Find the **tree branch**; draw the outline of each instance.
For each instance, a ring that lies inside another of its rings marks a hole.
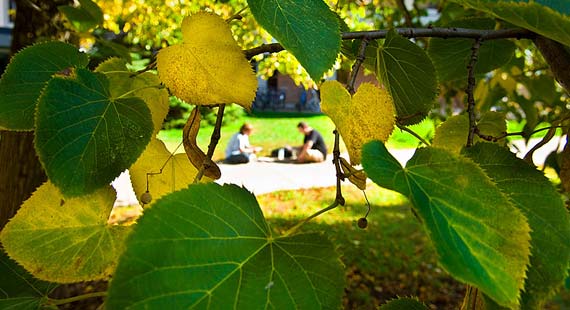
[[[474,136],[477,131],[476,117],[475,112],[475,101],[473,92],[475,87],[475,75],[474,77],[475,66],[478,58],[478,54],[482,39],[478,37],[475,41],[471,49],[472,49],[471,57],[469,63],[467,67],[468,71],[468,84],[466,89],[468,105],[467,110],[469,117],[469,132],[467,141],[466,146],[469,147],[473,145]]]
[[[221,136],[221,130],[224,113],[225,108],[226,104],[221,104],[218,109],[216,121],[215,126],[210,139],[210,143],[207,150],[206,157],[194,180],[194,184],[195,183],[199,182],[208,168],[213,165],[217,165],[212,161],[213,154]]]
[[[346,87],[348,91],[351,95],[354,95],[355,91],[354,87],[358,73],[362,64],[365,59],[366,53],[366,48],[368,44],[369,40],[366,36],[362,41],[361,44],[356,60],[352,67],[350,79]]]
[[[463,28],[452,28],[432,27],[430,28],[399,28],[393,29],[400,35],[410,38],[427,37],[450,38],[466,38],[486,40],[491,40],[512,38],[521,39],[532,39],[536,37],[536,34],[528,30],[519,28],[492,30],[486,30]],[[370,40],[381,39],[386,37],[388,30],[377,30],[375,31],[368,31],[346,32],[341,34],[342,40],[362,39],[367,38]],[[271,43],[258,46],[244,51],[246,58],[249,59],[256,55],[266,53],[276,53],[285,49],[278,43]]]

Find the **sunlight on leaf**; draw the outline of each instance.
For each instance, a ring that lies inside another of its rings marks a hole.
[[[144,100],[151,113],[154,126],[154,134],[156,134],[161,130],[163,121],[168,113],[169,107],[169,97],[167,89],[158,89],[161,83],[157,76],[150,72],[145,72],[140,74],[129,71],[126,66],[126,60],[117,58],[111,58],[100,64],[95,71],[103,73],[107,76],[110,86],[109,90],[112,98],[115,99],[124,95],[129,92],[136,90],[129,97],[135,96]],[[156,86],[154,89],[152,86]]]
[[[347,147],[350,159],[352,165],[359,165],[361,157],[361,149],[363,144],[369,141],[377,139],[377,140],[386,141],[393,130],[395,119],[395,110],[394,105],[390,96],[386,91],[368,83],[361,84],[358,90],[352,98],[343,85],[336,81],[327,81],[321,85],[321,105],[322,111],[332,119],[339,131]]]
[[[225,103],[236,103],[249,110],[255,97],[257,86],[257,80],[250,65],[246,59],[242,51],[233,38],[229,25],[220,17],[211,13],[201,12],[185,18],[182,23],[183,43],[161,49],[157,56],[157,67],[160,80],[171,90],[172,94],[189,103],[199,105],[209,105]]]
[[[171,157],[171,153],[167,149],[163,142],[157,139],[153,138],[143,153],[135,163],[129,169],[131,180],[136,196],[140,199],[141,195],[147,191],[147,173],[156,173],[160,172],[161,167],[164,166],[161,174],[157,174],[149,175],[148,180],[149,180],[148,189],[152,196],[153,203],[166,194],[185,188],[193,182],[198,170],[192,165],[184,153],[179,153]],[[206,178],[202,180],[206,182],[210,180]]]
[[[331,10],[325,1],[319,0],[308,1],[296,0],[247,0],[248,4],[256,20],[290,52],[297,58],[315,82],[319,82],[325,72],[333,66],[340,50],[341,42],[339,19],[338,15]]]
[[[195,184],[187,189],[165,196],[143,215],[128,242],[128,247],[120,262],[110,288],[106,305],[108,309],[165,309],[169,308],[184,309],[256,309],[261,308],[288,309],[334,309],[340,307],[344,283],[344,274],[342,265],[332,243],[328,239],[317,233],[306,233],[283,237],[272,235],[254,195],[237,185]]]
[[[383,143],[374,140],[363,147],[363,165],[368,176],[380,186],[400,192],[409,198],[422,221],[437,251],[441,265],[453,276],[459,280],[477,287],[501,305],[516,308],[519,304],[520,292],[523,287],[530,254],[530,229],[526,218],[499,189],[477,164],[466,158],[438,148],[419,148],[404,169],[399,163],[387,150]]]
[[[114,99],[109,90],[109,81],[104,74],[91,72],[85,69],[78,69],[69,77],[54,77],[48,84],[39,100],[37,112],[35,145],[37,152],[49,178],[62,192],[65,196],[77,196],[92,192],[107,185],[134,162],[142,152],[150,139],[153,128],[151,114],[146,104],[142,99],[135,97]]]
[[[463,114],[450,117],[444,122],[439,125],[436,130],[432,146],[442,148],[455,154],[459,154],[461,150],[466,144],[469,131],[469,120],[467,115]],[[501,137],[507,130],[506,125],[505,114],[503,113],[491,111],[487,111],[482,115],[480,120],[477,123],[479,130],[483,135],[494,137]],[[496,142],[498,145],[505,145],[507,139],[502,139]],[[484,141],[476,135],[474,136],[474,142]]]
[[[533,166],[518,158],[507,149],[490,143],[479,143],[465,150],[465,154],[479,164],[497,185],[500,190],[507,194],[516,207],[520,209],[527,217],[531,228],[531,251],[530,264],[526,277],[524,290],[521,297],[522,309],[544,309],[544,302],[553,295],[562,284],[567,274],[568,262],[570,258],[570,218],[561,196],[546,177]]]
[[[119,256],[122,252],[124,247],[124,241],[131,227],[109,225],[107,221],[115,200],[115,191],[109,186],[99,190],[93,194],[71,199],[66,199],[52,183],[48,182],[38,188],[30,198],[26,200],[15,216],[5,227],[0,235],[0,239],[8,255],[19,263],[34,276],[43,280],[61,283],[69,283],[107,278],[113,273]]]

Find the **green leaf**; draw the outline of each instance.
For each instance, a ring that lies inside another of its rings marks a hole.
[[[434,66],[424,50],[409,40],[399,35],[393,30],[389,32],[383,45],[377,49],[376,58],[376,73],[383,84],[389,91],[393,98],[397,113],[403,124],[408,125],[418,123],[423,119],[433,107],[435,98],[437,91],[437,81]]]
[[[451,117],[437,127],[432,145],[432,146],[444,149],[455,154],[459,154],[461,150],[466,144],[469,131],[469,119],[467,115],[464,114]],[[480,120],[476,123],[481,134],[492,137],[501,137],[507,131],[505,116],[503,113],[491,111],[487,111],[482,115]],[[506,139],[502,139],[497,141],[498,144],[503,145],[506,143]],[[476,135],[473,140],[475,143],[483,140]]]
[[[124,241],[131,229],[130,227],[112,225],[107,223],[116,196],[112,187],[108,186],[90,195],[76,198],[66,199],[52,183],[48,182],[39,187],[23,205],[2,231],[0,239],[8,255],[15,260],[36,277],[43,280],[61,283],[69,283],[99,279],[104,279],[113,273],[119,256],[122,252],[124,247]]]
[[[330,69],[335,62],[341,46],[340,26],[337,15],[331,11],[327,4],[321,0],[308,1],[298,0],[248,0],[248,5],[256,20],[289,51],[294,55],[307,71],[313,80],[318,82],[326,71]]]
[[[69,77],[55,77],[48,84],[39,101],[37,113],[35,145],[40,159],[50,180],[59,187],[65,196],[76,196],[89,193],[108,184],[136,160],[150,140],[153,129],[150,111],[143,100],[137,97],[113,98],[109,90],[109,82],[104,74],[91,72],[85,69],[78,69]]]
[[[429,309],[422,303],[416,299],[412,298],[399,298],[397,299],[391,300],[385,304],[380,307],[380,310],[425,310]]]
[[[34,310],[39,309],[41,305],[47,296],[59,284],[50,283],[38,280],[31,276],[28,272],[7,256],[0,247],[0,277],[3,281],[0,281],[0,309]]]
[[[55,73],[71,67],[85,67],[88,63],[88,58],[84,53],[80,53],[75,46],[56,41],[37,44],[26,48],[13,56],[0,81],[0,128],[12,130],[34,130],[34,115],[38,98],[42,90]]]
[[[529,227],[525,217],[493,183],[481,168],[468,159],[438,148],[419,148],[404,169],[379,140],[365,144],[363,151],[363,166],[368,176],[379,185],[399,192],[409,197],[415,209],[422,220],[439,256],[440,263],[449,273],[459,280],[475,286],[504,306],[515,307],[519,304],[520,291],[524,284],[525,272],[529,262],[530,242]]]
[[[254,196],[244,189],[234,185],[194,184],[187,189],[163,197],[144,213],[128,241],[127,250],[122,257],[110,287],[106,305],[108,309],[163,309],[170,308],[187,309],[191,308],[206,309],[256,309],[263,308],[286,309],[339,309],[344,285],[344,272],[340,261],[330,241],[318,234],[308,233],[279,237],[272,235]]]
[[[490,143],[480,143],[465,150],[465,154],[481,167],[503,193],[507,194],[516,207],[528,218],[531,230],[531,250],[530,265],[521,298],[521,309],[543,309],[543,303],[554,294],[557,289],[562,286],[570,259],[570,217],[559,194],[548,179],[533,166],[518,158],[507,149]]]
[[[126,60],[117,58],[111,58],[100,64],[95,71],[103,73],[106,75],[109,81],[111,98],[116,99],[127,95],[139,97],[144,100],[152,115],[152,119],[154,126],[154,134],[156,134],[161,130],[163,121],[168,113],[169,107],[169,97],[168,92],[165,88],[159,89],[161,83],[157,75],[151,72],[146,72],[138,74],[128,70],[126,64]]]
[[[79,7],[75,7],[70,5],[58,6],[58,10],[68,19],[73,27],[79,32],[87,32],[93,28],[103,23],[104,19],[103,13],[101,9],[97,4],[90,0],[79,0]]]
[[[434,64],[441,82],[460,80],[467,80],[467,66],[471,57],[473,41],[473,39],[467,39],[455,38],[451,39],[436,38],[432,38],[429,43],[428,52]],[[475,66],[475,74],[481,74],[486,73],[502,66],[507,63],[513,57],[516,46],[511,40],[492,40],[484,41],[480,48],[477,62]],[[478,29],[494,29],[496,23],[493,19],[476,18],[453,21],[446,26],[449,27],[456,27]]]
[[[570,1],[566,0],[555,1],[553,0],[547,0],[527,2],[523,2],[519,0],[453,0],[453,1],[468,7],[485,12],[495,17],[506,21],[520,27],[528,29],[541,35],[559,42],[570,47],[570,17],[555,10],[557,9],[566,14],[570,14]],[[545,4],[546,6],[539,4],[540,3]]]

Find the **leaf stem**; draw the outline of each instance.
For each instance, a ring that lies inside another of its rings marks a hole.
[[[288,236],[292,234],[297,231],[300,227],[314,218],[339,206],[339,203],[336,199],[333,203],[325,208],[318,211],[313,214],[297,224],[285,232],[283,236]]]
[[[52,305],[61,305],[74,302],[79,301],[86,299],[98,297],[103,297],[107,296],[107,291],[103,291],[99,292],[88,293],[80,295],[79,295],[68,298],[60,299],[56,299],[48,298],[48,303]]]
[[[203,163],[195,178],[194,183],[198,183],[203,176],[205,171],[212,163],[212,158],[216,147],[220,139],[221,135],[221,128],[223,120],[224,112],[226,104],[220,104],[218,109],[216,121],[215,126],[210,139],[210,144],[209,144],[207,153]]]
[[[403,125],[399,124],[397,124],[398,128],[404,131],[409,133],[419,140],[422,143],[427,146],[430,146],[430,143],[428,142],[418,134],[411,129]]]
[[[473,144],[474,134],[478,131],[476,122],[475,107],[474,91],[475,85],[475,66],[477,62],[478,58],[478,53],[481,45],[482,39],[478,37],[474,42],[471,48],[472,51],[470,60],[467,67],[468,71],[467,86],[466,90],[468,106],[467,107],[467,112],[469,116],[469,132],[466,144],[466,147],[471,147]]]

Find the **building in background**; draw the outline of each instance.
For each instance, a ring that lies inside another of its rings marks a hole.
[[[13,20],[10,14],[15,8],[15,0],[0,0],[0,72],[3,72],[9,60],[11,40],[11,34],[13,26]]]

